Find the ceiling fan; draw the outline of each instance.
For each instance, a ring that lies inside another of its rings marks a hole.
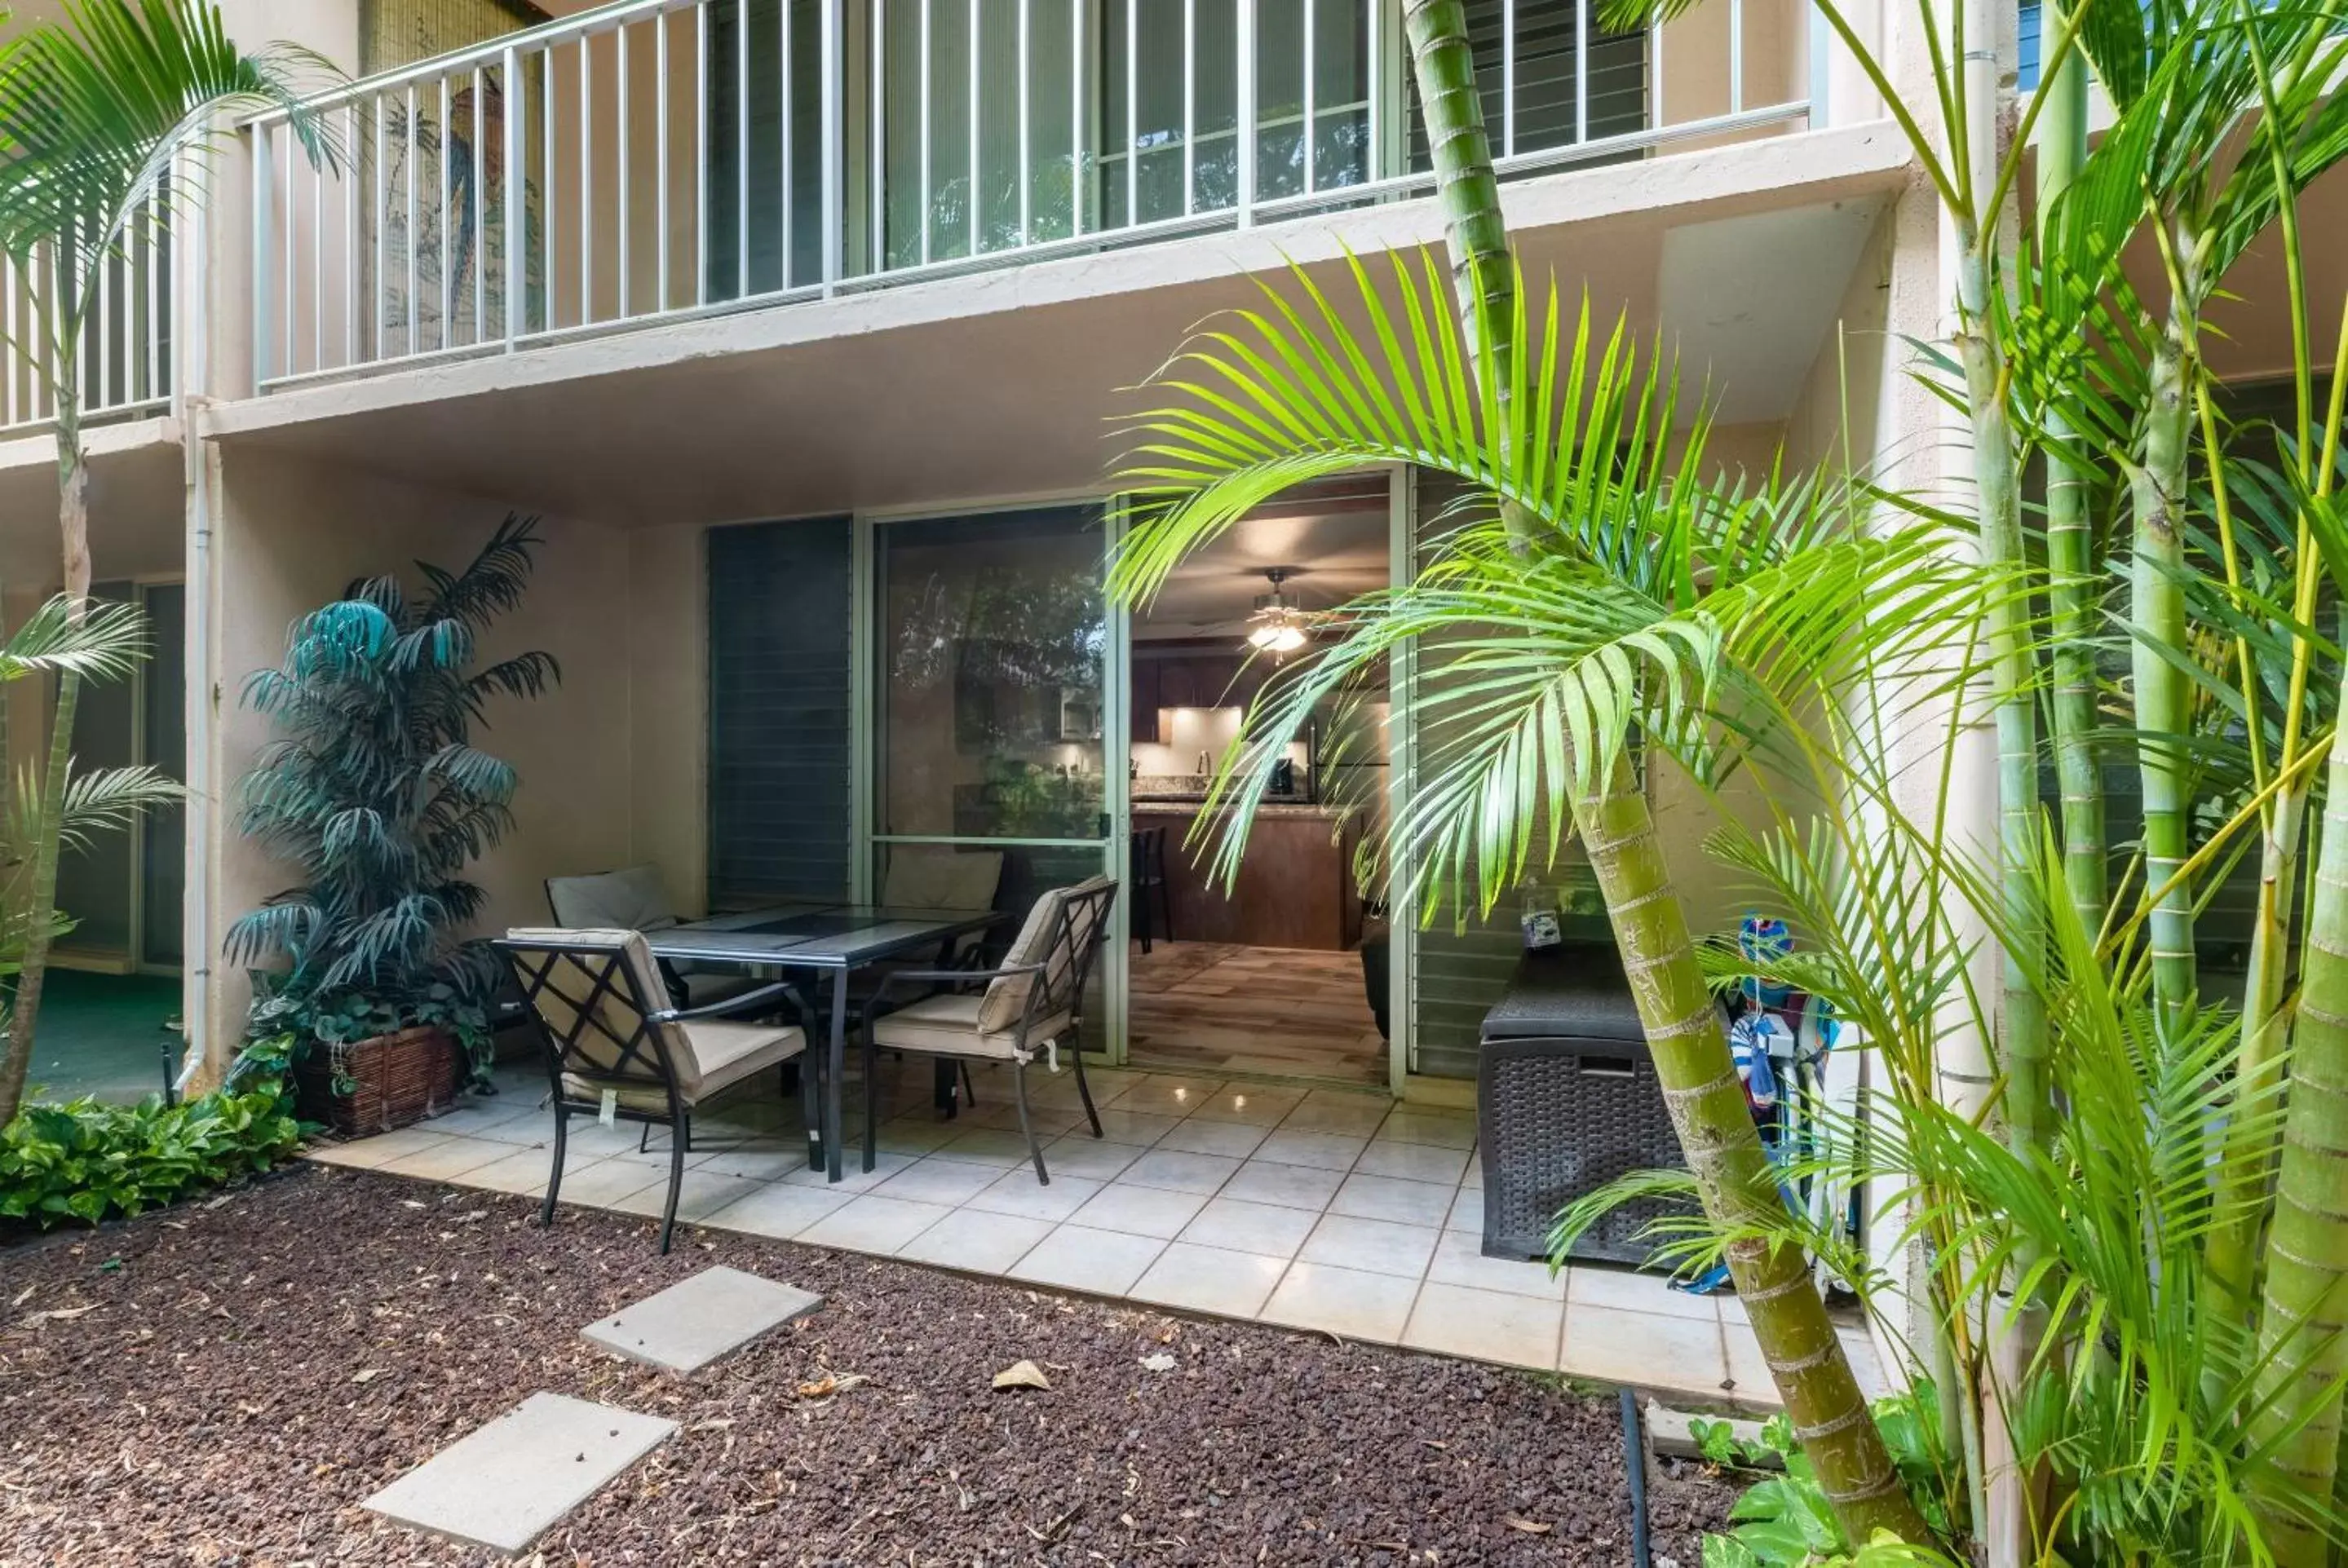
[[[1271,592],[1256,596],[1245,641],[1251,648],[1277,654],[1291,653],[1306,645],[1310,619],[1295,597],[1282,587],[1290,574],[1287,568],[1268,568],[1263,571],[1271,585]]]

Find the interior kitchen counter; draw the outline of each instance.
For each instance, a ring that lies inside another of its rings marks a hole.
[[[1343,952],[1359,945],[1363,907],[1352,870],[1361,829],[1361,812],[1351,805],[1270,801],[1259,804],[1234,887],[1228,891],[1212,878],[1213,844],[1186,845],[1186,838],[1205,807],[1202,796],[1135,798],[1130,810],[1135,829],[1162,828],[1174,939]],[[1232,809],[1227,804],[1213,808],[1219,816]]]

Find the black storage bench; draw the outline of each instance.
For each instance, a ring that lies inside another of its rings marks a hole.
[[[1617,951],[1609,944],[1572,944],[1525,955],[1505,997],[1488,1012],[1482,1027],[1478,1104],[1485,1199],[1483,1255],[1520,1259],[1546,1255],[1548,1234],[1560,1209],[1631,1170],[1681,1166],[1684,1163]],[[1668,1205],[1644,1200],[1615,1210],[1582,1235],[1569,1255],[1577,1259],[1644,1264],[1651,1245],[1638,1233]]]

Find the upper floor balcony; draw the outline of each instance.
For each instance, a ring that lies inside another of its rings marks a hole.
[[[1423,194],[1432,186],[1395,0],[621,0],[615,4],[349,85],[312,103],[337,155],[314,167],[283,113],[252,122],[252,364],[258,391],[515,350],[744,308],[819,299],[965,272],[1340,212]],[[1657,30],[1608,31],[1588,0],[1469,0],[1485,112],[1503,174],[1518,176],[1798,129],[1816,118],[1817,44],[1804,0],[1717,0]]]

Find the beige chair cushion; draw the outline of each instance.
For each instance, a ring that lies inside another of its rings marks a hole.
[[[1050,958],[1057,933],[1065,889],[1049,889],[1035,903],[1000,967],[1007,968],[1043,964]],[[1015,1029],[1027,1004],[1029,992],[1040,976],[1023,974],[999,977],[987,985],[975,1017],[975,1026],[979,1033],[999,1033]]]
[[[720,1020],[691,1020],[668,1027],[684,1037],[681,1051],[672,1045],[672,1060],[677,1071],[679,1097],[688,1108],[761,1071],[800,1055],[806,1047],[805,1034],[798,1028]],[[669,1108],[665,1092],[656,1082],[565,1073],[565,1093],[592,1102],[606,1088],[615,1090],[620,1103],[631,1109],[664,1114]]]
[[[666,1006],[667,991],[642,934],[631,928],[517,927],[507,932],[510,940],[594,955],[595,969],[601,970],[602,955],[618,953],[623,972],[635,979],[635,995],[619,979],[596,997],[596,973],[568,953],[531,955],[525,960],[532,968],[551,958],[545,982],[534,988],[530,999],[551,1034],[558,1040],[576,1040],[572,1049],[597,1067],[621,1071],[623,1042],[632,1040],[645,1021],[636,998],[640,997],[657,1009]],[[630,1063],[625,1075],[646,1077],[656,1082],[657,1054],[648,1039],[637,1044],[638,1061]],[[579,1029],[580,1013],[592,997],[599,1028]],[[680,1039],[674,1029],[665,1031],[673,1052]]]
[[[1033,1060],[1047,1042],[1066,1033],[1073,1021],[1066,1012],[1037,1022],[1028,1034],[1025,1051],[1020,1049],[1015,1016],[1009,1030],[987,1031],[978,1028],[983,999],[976,994],[948,994],[927,998],[885,1015],[874,1023],[874,1042],[880,1048],[942,1055],[981,1057],[1025,1061]]]
[[[798,1029],[735,1021],[670,1021],[649,1025],[666,1047],[681,1099],[688,1105],[803,1051],[806,1039]],[[659,1053],[648,1037],[638,1044],[636,1057],[623,1064],[623,1044],[648,1021],[623,983],[594,998],[595,1017],[602,1027],[581,1031],[572,1050],[601,1071],[565,1071],[564,1092],[591,1100],[612,1089],[630,1109],[666,1112],[667,1099],[659,1071]],[[642,996],[664,1011],[667,993],[643,935],[634,930],[526,927],[509,931],[510,940],[591,954],[616,952]],[[547,1029],[558,1040],[571,1039],[596,983],[587,966],[565,953],[554,956],[546,983],[536,988],[531,1001]],[[533,966],[542,960],[532,955],[524,961]]]
[[[1002,852],[956,852],[922,846],[891,856],[880,902],[889,907],[966,910],[983,910],[991,907],[999,886],[1004,859]]]
[[[655,866],[644,864],[606,873],[550,878],[546,886],[554,918],[562,927],[618,929],[639,931],[664,929],[679,923]]]
[[[1014,1030],[1027,1003],[1030,988],[1042,979],[1052,993],[1066,993],[1070,969],[1087,942],[1099,939],[1097,931],[1076,931],[1074,945],[1057,943],[1061,908],[1067,900],[1115,885],[1112,878],[1098,875],[1071,887],[1050,890],[1038,898],[1001,967],[1048,964],[1046,974],[1004,976],[993,981],[985,991],[977,1026],[983,1033],[995,1033]]]

